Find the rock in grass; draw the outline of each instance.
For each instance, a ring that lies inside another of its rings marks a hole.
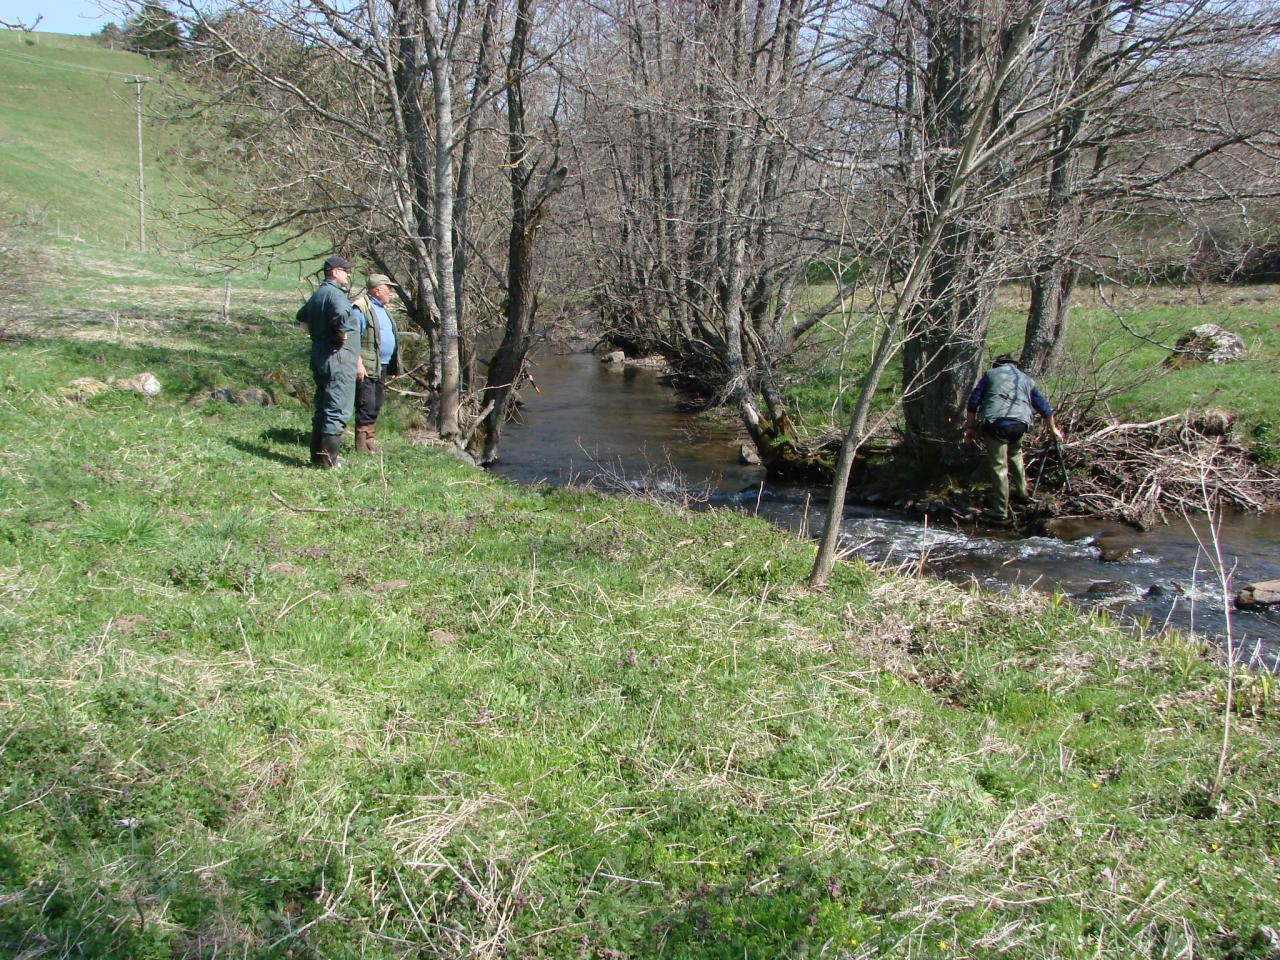
[[[118,390],[135,392],[149,398],[157,396],[161,393],[162,387],[156,376],[147,370],[132,377],[116,379],[112,382],[112,386]]]
[[[248,405],[261,406],[265,407],[275,405],[276,401],[273,392],[268,389],[254,388],[248,388],[240,392],[242,402]]]
[[[1177,340],[1174,346],[1174,353],[1165,363],[1171,366],[1179,366],[1198,362],[1225,363],[1244,359],[1245,347],[1239,336],[1216,324],[1206,323],[1194,327]]]
[[[1264,925],[1258,928],[1253,938],[1253,946],[1261,950],[1265,950],[1266,960],[1280,960],[1280,934],[1275,927]]]
[[[102,381],[92,377],[82,377],[72,381],[59,390],[59,396],[74,402],[82,402],[90,399],[102,393],[108,389],[108,385]]]
[[[1267,580],[1250,584],[1238,593],[1235,599],[1235,605],[1238,609],[1247,610],[1261,610],[1280,606],[1280,580]]]
[[[267,406],[275,405],[276,401],[273,393],[269,389],[249,388],[242,390],[237,390],[223,387],[212,390],[209,395],[208,400],[222,402],[234,405]]]

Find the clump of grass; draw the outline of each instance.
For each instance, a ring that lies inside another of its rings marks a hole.
[[[154,546],[162,540],[164,533],[163,528],[157,517],[144,507],[131,504],[106,504],[93,511],[81,527],[78,535],[80,539],[106,546],[128,546],[142,548]]]

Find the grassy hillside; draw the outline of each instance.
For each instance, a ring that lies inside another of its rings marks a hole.
[[[144,111],[161,79],[156,67],[141,56],[102,48],[88,38],[4,31],[0,33],[0,132],[6,161],[0,167],[0,195],[14,198],[16,209],[46,233],[60,232],[113,250],[137,245],[136,121],[134,88],[124,82],[132,74],[153,76],[152,90],[144,90]],[[172,199],[159,174],[159,158],[165,142],[148,123],[144,137],[148,199],[161,212]],[[162,228],[155,216],[149,229],[159,238]]]
[[[1280,898],[1280,720],[1273,683],[1241,675],[1224,793],[1211,799],[1227,676],[1200,645],[1169,636],[1133,637],[1043,596],[996,598],[845,565],[824,595],[800,589],[813,549],[751,518],[718,512],[694,514],[572,490],[517,489],[409,441],[404,408],[389,413],[385,455],[336,474],[305,469],[307,410],[295,402],[267,408],[196,402],[213,386],[261,385],[278,368],[302,370],[305,344],[284,313],[252,311],[224,324],[207,312],[135,309],[123,320],[86,302],[76,309],[27,312],[0,353],[0,394],[6,425],[0,468],[0,955],[26,957],[634,957],[1269,957]],[[73,378],[129,376],[146,368],[166,386],[156,401],[113,390],[76,402],[59,395]]]
[[[0,211],[7,226],[4,246],[11,252],[0,285],[34,279],[42,309],[72,314],[87,306],[117,313],[127,322],[145,310],[184,316],[221,307],[225,282],[230,284],[235,308],[266,310],[298,303],[307,293],[314,263],[277,265],[270,273],[261,263],[229,273],[192,250],[192,227],[171,217],[183,201],[171,161],[175,134],[156,119],[150,107],[165,81],[164,68],[134,54],[102,48],[88,38],[0,31],[0,137],[6,160],[0,167]],[[147,191],[147,253],[140,253],[137,246],[136,119],[133,88],[123,81],[139,73],[154,78],[144,89],[144,149]]]

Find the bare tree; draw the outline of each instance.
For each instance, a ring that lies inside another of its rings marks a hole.
[[[506,93],[508,145],[507,166],[510,181],[511,209],[507,259],[507,276],[504,335],[489,364],[488,380],[483,395],[483,409],[487,411],[482,429],[481,463],[496,460],[502,427],[508,416],[512,400],[523,375],[537,307],[534,253],[538,230],[552,196],[563,186],[567,172],[554,141],[545,157],[536,149],[529,127],[525,95],[529,38],[533,27],[534,3],[530,0],[518,0],[507,64]]]
[[[1079,263],[1064,246],[1084,244],[1080,198],[1088,190],[1131,213],[1176,195],[1195,202],[1209,193],[1172,186],[1235,144],[1256,141],[1260,130],[1197,138],[1195,148],[1168,151],[1180,159],[1168,164],[1161,135],[1186,140],[1186,125],[1161,120],[1163,111],[1141,113],[1172,80],[1184,85],[1193,76],[1238,76],[1242,37],[1275,34],[1275,17],[1259,17],[1255,5],[1231,11],[1210,2],[1100,4],[1096,2],[979,2],[975,0],[939,0],[903,8],[883,27],[885,60],[896,79],[897,149],[904,159],[894,170],[913,241],[896,247],[908,255],[882,276],[901,281],[890,294],[871,298],[888,306],[882,335],[864,378],[837,464],[830,516],[810,582],[820,586],[828,575],[853,457],[864,438],[871,397],[897,347],[903,354],[902,400],[907,442],[917,465],[927,475],[960,461],[959,427],[963,405],[980,369],[996,286],[1008,280],[1032,277],[1032,318],[1028,331],[1028,356],[1049,357],[1061,342],[1067,299]],[[1077,175],[1083,161],[1089,175]]]
[[[1066,24],[1045,71],[1062,90],[1096,90],[1096,94],[1071,104],[1038,147],[1043,158],[1042,195],[1024,206],[1026,247],[1030,250],[1030,297],[1020,365],[1037,375],[1056,371],[1061,363],[1072,294],[1082,273],[1167,273],[1169,259],[1184,258],[1224,210],[1236,224],[1280,191],[1280,155],[1274,98],[1277,81],[1274,56],[1268,53],[1277,31],[1277,10],[1260,5],[1196,3],[1124,6],[1093,0],[1073,23]],[[1125,254],[1126,222],[1137,219],[1149,235],[1165,231],[1181,249],[1157,263],[1144,262],[1145,252]],[[1141,46],[1160,51],[1136,74],[1131,68]]]
[[[829,77],[837,58],[830,26],[839,3],[766,0],[737,4],[650,2],[598,6],[596,42],[579,77],[583,118],[580,150],[587,170],[598,171],[595,182],[611,189],[588,195],[588,230],[599,238],[596,299],[610,338],[627,349],[663,352],[683,384],[732,404],[770,472],[784,476],[806,470],[778,379],[780,363],[811,324],[795,324],[796,293],[811,260],[835,243],[830,202],[840,172],[816,161],[835,116],[839,85]]]
[[[412,323],[427,333],[431,348],[432,421],[442,437],[461,442],[465,432],[460,421],[464,392],[462,360],[468,268],[474,256],[489,260],[471,228],[478,156],[502,142],[486,135],[496,98],[507,86],[493,83],[493,64],[507,6],[500,0],[448,5],[439,0],[371,0],[344,12],[310,0],[235,0],[210,15],[188,0],[182,6],[196,51],[187,64],[215,95],[192,110],[216,131],[227,131],[247,163],[234,191],[220,190],[207,212],[222,219],[214,240],[237,239],[253,255],[265,248],[282,249],[299,236],[320,234],[346,250],[357,251],[399,283],[399,294]],[[533,22],[528,4],[521,4],[516,23]],[[507,281],[531,282],[531,276],[517,270]],[[491,431],[490,455],[495,454],[498,432]],[[524,63],[515,77],[518,82],[530,67]],[[517,302],[530,292],[516,291]]]
[[[0,29],[15,30],[26,32],[33,32],[43,19],[43,15],[37,15],[34,21],[28,24],[21,20],[10,21],[0,20]]]

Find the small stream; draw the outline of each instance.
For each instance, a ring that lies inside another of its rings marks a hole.
[[[709,495],[712,502],[759,514],[787,529],[817,534],[825,521],[826,490],[766,483],[763,469],[739,463],[737,431],[692,414],[650,369],[614,369],[590,354],[537,356],[533,372],[542,392],[525,390],[521,421],[506,427],[495,473],[525,484],[584,482],[606,476],[608,485],[669,491],[680,483]],[[1000,591],[1015,585],[1065,593],[1081,604],[1217,637],[1225,632],[1224,606],[1214,571],[1200,543],[1211,550],[1207,521],[1177,522],[1145,532],[1103,520],[1063,520],[1057,528],[1061,538],[1021,537],[1006,532],[931,524],[887,510],[850,505],[842,521],[841,543],[869,562],[893,568],[918,569]],[[1219,538],[1233,593],[1251,581],[1280,578],[1280,515],[1230,515],[1221,521]],[[1242,658],[1280,667],[1280,612],[1252,613],[1232,609],[1232,633]]]

